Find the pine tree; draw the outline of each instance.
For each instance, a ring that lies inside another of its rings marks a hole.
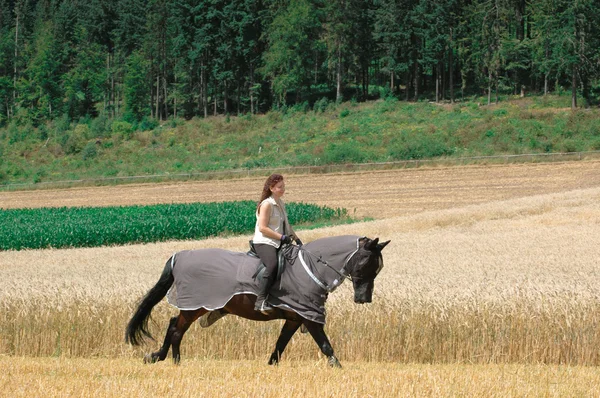
[[[124,107],[124,115],[127,120],[135,121],[139,121],[150,113],[150,86],[148,77],[149,75],[149,64],[144,55],[139,52],[135,52],[127,58],[127,67],[125,72],[123,85]]]
[[[311,57],[315,55],[318,48],[318,41],[320,25],[317,10],[308,0],[291,0],[288,4],[284,1],[272,4],[270,10],[270,23],[266,28],[265,39],[267,48],[263,54],[263,66],[261,70],[265,78],[270,81],[272,90],[276,96],[278,104],[286,104],[288,91],[294,91],[296,95],[296,102],[300,102],[305,93],[310,89],[312,64]]]

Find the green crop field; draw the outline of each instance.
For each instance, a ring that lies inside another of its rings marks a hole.
[[[84,247],[91,247],[172,240],[199,239],[213,236],[248,233],[254,229],[256,203],[252,201],[237,201],[231,202],[154,205],[148,206],[51,208],[2,210],[0,220],[0,250],[15,250],[45,248]],[[302,203],[289,203],[287,207],[290,220],[294,225],[312,223],[348,220],[347,210]]]

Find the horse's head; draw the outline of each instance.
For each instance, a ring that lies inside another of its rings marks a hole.
[[[379,238],[372,240],[366,237],[360,239],[359,249],[354,255],[348,265],[348,272],[352,280],[354,291],[354,301],[357,303],[370,303],[372,300],[372,294],[374,286],[374,279],[383,267],[383,259],[381,253],[383,249],[390,241],[379,243]]]

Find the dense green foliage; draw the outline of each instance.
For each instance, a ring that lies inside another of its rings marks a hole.
[[[600,150],[600,111],[596,109],[573,111],[569,109],[570,97],[566,95],[505,99],[497,105],[481,106],[477,100],[451,105],[441,105],[423,102],[409,103],[392,98],[368,103],[347,102],[339,104],[321,100],[311,111],[306,105],[285,108],[262,115],[198,118],[188,121],[176,119],[159,126],[148,121],[136,127],[130,123],[99,118],[70,123],[63,119],[35,128],[24,129],[11,128],[0,130],[0,186],[10,184],[162,174],[170,174],[243,169],[390,161],[449,157]],[[143,126],[152,130],[140,131]]]
[[[256,203],[251,201],[242,202],[200,203],[121,207],[55,208],[0,210],[0,250],[19,250],[28,248],[35,249],[40,248],[91,247],[172,240],[200,239],[225,234],[240,234],[253,232],[256,220],[255,215]],[[345,209],[333,209],[310,204],[296,203],[289,203],[287,207],[290,222],[296,225],[326,221],[333,222],[348,219]]]
[[[48,120],[104,117],[138,123],[145,118],[164,120],[174,117],[189,118],[211,114],[240,114],[264,112],[292,103],[314,102],[325,96],[337,102],[393,95],[406,99],[453,99],[460,90],[460,96],[485,93],[490,103],[500,94],[571,90],[573,108],[579,94],[588,105],[599,103],[600,3],[596,0],[327,0],[171,0],[89,0],[81,3],[73,0],[0,0],[0,125],[37,126]]]

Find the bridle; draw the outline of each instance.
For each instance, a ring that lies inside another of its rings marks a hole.
[[[343,283],[344,279],[353,282],[364,278],[354,276],[347,271],[346,267],[361,248],[360,246],[347,257],[341,270],[337,270],[321,257],[323,255],[317,255],[304,248],[302,246],[298,246],[300,262],[301,262],[305,270],[311,279],[318,285],[326,291],[331,292]],[[320,281],[314,273],[310,269],[304,260],[302,253],[305,253],[315,259],[317,263],[321,263],[335,272],[341,277],[341,281],[337,279],[334,280],[331,286],[327,286],[325,282]],[[382,268],[380,266],[377,272]]]

